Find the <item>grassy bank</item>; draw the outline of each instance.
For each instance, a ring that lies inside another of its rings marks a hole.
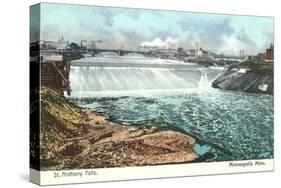
[[[254,73],[267,74],[273,74],[274,72],[274,67],[273,63],[255,63],[250,61],[246,61],[242,63],[238,66],[241,68],[251,69],[248,71]]]

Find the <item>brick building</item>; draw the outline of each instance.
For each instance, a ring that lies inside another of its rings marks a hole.
[[[273,63],[274,61],[274,46],[272,43],[268,49],[267,47],[264,57],[264,62],[269,63]]]

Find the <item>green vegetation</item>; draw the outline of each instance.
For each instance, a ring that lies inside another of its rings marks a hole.
[[[241,68],[251,69],[248,71],[254,73],[269,74],[273,74],[274,72],[274,64],[272,63],[256,63],[252,61],[247,60],[247,61],[242,62],[239,66]]]
[[[41,98],[41,112],[40,135],[40,157],[41,165],[47,164],[49,160],[55,161],[54,159],[58,158],[59,153],[53,152],[60,147],[64,145],[66,140],[76,137],[81,135],[81,125],[84,121],[83,120],[84,118],[81,109],[76,106],[70,102],[53,91],[46,88],[42,88],[40,92]]]

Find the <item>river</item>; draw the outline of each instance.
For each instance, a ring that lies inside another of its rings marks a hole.
[[[197,65],[170,60],[165,60],[135,56],[102,56],[100,57],[90,57],[72,62],[70,77],[70,82],[72,91],[71,98],[76,98],[77,105],[90,108],[107,115],[111,121],[127,125],[135,125],[140,126],[153,125],[180,130],[193,136],[198,141],[194,148],[199,157],[199,161],[226,161],[254,159],[268,159],[273,158],[273,95],[226,91],[212,88],[210,83],[222,73],[222,69],[201,67]]]

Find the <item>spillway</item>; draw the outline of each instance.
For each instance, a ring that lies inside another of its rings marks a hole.
[[[112,92],[151,91],[159,90],[192,89],[199,88],[203,86],[210,86],[210,83],[222,72],[219,70],[199,67],[198,65],[190,64],[190,65],[182,63],[164,60],[155,59],[143,60],[122,59],[122,61],[116,61],[116,59],[100,58],[90,60],[76,61],[72,63],[70,75],[70,81],[72,92],[72,97],[91,97],[98,93],[102,92],[103,94],[108,95],[112,94]],[[202,85],[202,81],[207,82]]]

